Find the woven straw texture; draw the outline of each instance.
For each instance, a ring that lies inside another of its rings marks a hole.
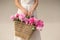
[[[31,29],[35,26],[31,25],[29,25],[19,21],[14,21],[15,31],[15,35],[19,37],[23,38],[27,40],[29,40],[29,39],[34,31]]]

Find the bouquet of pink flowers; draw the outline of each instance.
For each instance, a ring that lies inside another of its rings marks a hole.
[[[25,16],[23,13],[19,14],[18,13],[16,14],[11,16],[10,19],[13,21],[20,21],[25,23],[26,24],[34,25],[36,27],[31,29],[35,30],[33,29],[41,30],[43,28],[44,24],[42,20],[39,20],[33,16],[29,17],[30,16]]]

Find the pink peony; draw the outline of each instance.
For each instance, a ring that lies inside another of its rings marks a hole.
[[[34,22],[35,24],[38,20],[38,19],[34,17]]]
[[[36,29],[42,31],[42,27],[36,27]]]
[[[19,18],[19,14],[17,14],[19,13],[15,14],[15,18],[18,19]]]
[[[37,25],[35,26],[39,26],[43,27],[43,21],[39,20],[35,23]]]
[[[24,18],[23,20],[27,25],[28,23],[28,18]]]
[[[43,21],[39,20],[35,23],[37,29],[39,29],[43,27],[44,26]]]
[[[25,17],[25,14],[21,13],[20,15],[19,13],[19,20],[23,21]]]
[[[32,24],[30,25],[34,24],[34,17],[30,17],[32,18],[29,18],[29,24]]]
[[[15,16],[12,16],[10,18],[13,22],[15,18]]]

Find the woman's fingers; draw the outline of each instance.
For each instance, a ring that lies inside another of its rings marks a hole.
[[[28,11],[23,9],[22,12],[26,15],[28,15]]]
[[[32,12],[28,12],[28,16],[31,16],[32,14]]]

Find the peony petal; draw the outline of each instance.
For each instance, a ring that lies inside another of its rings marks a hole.
[[[42,27],[36,27],[37,30],[42,30]]]
[[[18,13],[16,14],[15,15],[16,18],[20,16],[19,15]]]
[[[15,16],[12,16],[10,18],[13,22],[15,18]]]

